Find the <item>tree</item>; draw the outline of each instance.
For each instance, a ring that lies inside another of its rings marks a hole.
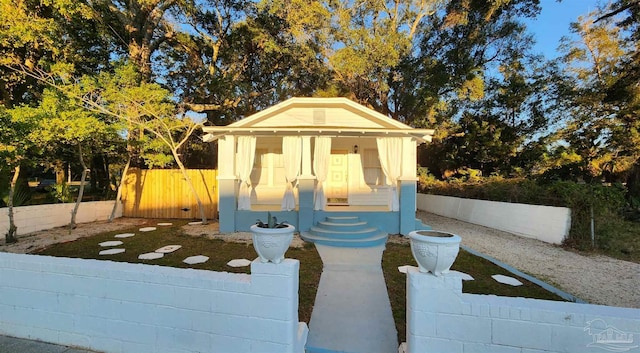
[[[118,140],[122,140],[117,133],[118,125],[82,108],[78,99],[73,97],[67,97],[57,90],[49,87],[43,91],[42,100],[37,107],[20,107],[14,109],[15,114],[21,116],[23,121],[30,121],[37,124],[37,128],[33,128],[28,134],[21,137],[43,148],[42,161],[53,161],[61,159],[61,155],[72,156],[78,160],[83,168],[79,191],[74,209],[71,214],[70,227],[75,229],[76,223],[76,216],[84,192],[86,177],[89,170],[84,162],[88,156],[101,152],[109,144],[117,144]]]
[[[514,52],[513,57],[499,65],[499,72],[486,80],[487,89],[483,99],[468,105],[460,120],[460,129],[454,131],[464,134],[447,142],[458,143],[466,147],[465,152],[460,161],[461,165],[481,170],[484,175],[496,174],[507,176],[529,174],[538,166],[538,162],[543,155],[546,142],[546,136],[553,128],[547,124],[554,119],[557,106],[555,96],[558,89],[557,84],[551,79],[557,68],[553,65],[547,65],[537,56],[524,56],[522,52]]]
[[[93,121],[86,119],[72,119],[52,123],[52,126],[61,126],[69,131],[56,137],[63,141],[77,143],[81,163],[86,170],[80,145],[86,135],[82,130],[93,133],[107,121],[118,122],[128,130],[116,130],[117,133],[124,132],[130,135],[132,131],[143,131],[141,138],[143,157],[149,166],[166,166],[173,160],[178,166],[191,189],[198,204],[203,224],[208,222],[200,199],[181,159],[179,151],[193,133],[201,127],[201,123],[194,121],[178,110],[168,91],[157,84],[141,82],[137,68],[133,65],[122,64],[117,66],[114,73],[104,72],[97,76],[86,76],[76,79],[69,75],[66,65],[55,66],[56,71],[49,73],[37,69],[33,70],[23,66],[20,69],[22,73],[45,83],[59,93],[50,95],[63,99],[68,105],[56,103],[52,105],[50,100],[43,100],[41,107],[44,114],[61,111],[55,117],[67,118],[71,116],[90,117],[102,116],[102,121]],[[52,135],[48,133],[37,136],[44,142]],[[80,124],[77,126],[69,126],[69,124]],[[102,138],[96,137],[98,141]]]
[[[133,66],[125,65],[117,69],[114,74],[103,74],[96,80],[85,78],[80,84],[80,88],[83,93],[83,102],[88,109],[110,116],[145,132],[142,140],[144,151],[143,157],[150,166],[164,166],[170,163],[170,157],[175,162],[189,185],[198,205],[203,224],[207,224],[207,218],[204,212],[204,208],[182,161],[179,151],[193,133],[201,128],[201,124],[187,117],[185,113],[178,111],[167,90],[154,83],[138,83],[137,72]],[[169,156],[165,153],[168,148]]]
[[[54,63],[62,61],[75,64],[76,73],[80,75],[93,71],[108,64],[109,48],[98,28],[96,20],[100,16],[94,16],[94,12],[82,2],[59,0],[46,1],[34,0],[0,0],[0,103],[8,108],[38,100],[43,88],[34,78],[21,75],[10,67],[18,65],[24,65],[32,68],[37,66],[47,68]]]
[[[595,24],[594,19],[599,13],[594,12],[572,24],[572,31],[578,35],[579,39],[572,42],[565,40],[562,47],[569,80],[573,89],[566,92],[565,98],[573,104],[565,121],[566,127],[559,132],[558,137],[567,141],[581,158],[584,177],[589,179],[604,176],[610,180],[615,173],[629,169],[640,156],[640,124],[637,119],[639,94],[638,84],[626,87],[628,95],[612,99],[611,94],[620,82],[637,52],[637,43],[633,44],[624,37],[629,34],[616,25],[612,17],[604,18]]]
[[[271,0],[260,3],[270,13],[283,19],[287,25],[285,28],[298,45],[314,49],[315,55],[328,67],[330,76],[326,87],[318,86],[320,95],[326,95],[332,92],[345,96],[386,113],[392,112],[388,100],[395,68],[405,56],[410,55],[413,48],[413,40],[419,30],[420,23],[428,16],[442,9],[444,1],[435,0],[427,1],[364,1],[360,2],[348,1],[344,2],[324,1],[287,1]]]
[[[631,145],[640,143],[636,135],[640,129],[638,116],[640,115],[640,0],[618,0],[597,19],[593,23],[605,21],[611,18],[619,27],[629,34],[624,40],[631,53],[622,58],[622,68],[613,79],[614,81],[606,91],[605,102],[611,103],[620,108],[619,114],[626,122],[628,134],[632,136]],[[627,182],[630,198],[640,198],[640,185],[638,175],[640,175],[640,157],[635,160],[634,167],[630,168],[627,178]],[[634,130],[636,133],[634,139]]]
[[[140,71],[142,81],[150,82],[153,76],[152,57],[164,42],[173,38],[179,34],[175,26],[167,17],[168,12],[174,10],[179,13],[189,6],[193,6],[190,1],[172,0],[136,0],[132,1],[118,0],[90,0],[86,3],[93,11],[95,17],[100,19],[101,29],[111,38],[111,44],[124,59],[128,59]]]
[[[271,10],[267,4],[240,0],[219,1],[203,1],[196,11],[184,12],[183,26],[190,29],[176,38],[179,42],[168,41],[162,46],[158,61],[168,69],[163,78],[180,99],[185,110],[206,113],[210,123],[224,125],[272,105],[293,95],[311,96],[325,80],[327,69],[311,43],[298,42],[289,30],[289,24]]]
[[[178,110],[168,91],[157,84],[141,82],[137,68],[132,65],[122,65],[117,67],[114,73],[103,73],[97,76],[84,76],[79,79],[71,79],[62,73],[56,75],[39,71],[29,71],[23,68],[25,74],[35,77],[56,89],[86,113],[104,115],[103,121],[110,119],[128,127],[125,132],[129,134],[133,131],[145,132],[141,137],[143,156],[148,166],[165,166],[174,161],[178,166],[191,189],[198,204],[203,224],[207,222],[202,203],[182,162],[179,151],[193,133],[201,127],[201,123],[194,121]]]
[[[419,33],[419,50],[415,56],[405,59],[399,67],[401,80],[394,84],[392,100],[397,109],[397,118],[411,125],[437,128],[433,142],[424,147],[423,156],[432,156],[423,160],[432,172],[443,176],[465,168],[480,169],[484,175],[497,174],[505,176],[530,170],[539,150],[533,140],[544,128],[549,118],[550,88],[555,88],[545,80],[545,74],[553,70],[539,63],[544,60],[532,54],[533,40],[517,18],[535,16],[539,10],[538,1],[513,1],[499,4],[477,1],[453,1],[448,3],[445,12],[430,16]]]
[[[17,183],[21,169],[21,165],[36,146],[28,137],[35,127],[34,121],[21,115],[19,110],[13,110],[7,111],[4,107],[0,106],[0,157],[3,162],[1,170],[5,167],[11,170],[12,176],[10,180],[9,191],[7,202],[9,222],[9,227],[8,231],[5,235],[5,243],[12,243],[17,241],[17,229],[14,218],[14,197]]]

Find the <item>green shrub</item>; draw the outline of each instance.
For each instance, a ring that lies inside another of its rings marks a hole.
[[[58,202],[63,203],[68,203],[73,201],[72,198],[71,191],[67,183],[62,183],[53,185],[49,187],[49,192],[52,197]]]
[[[25,178],[19,178],[16,183],[14,191],[13,204],[14,207],[29,205],[32,195],[31,191]],[[7,207],[8,203],[9,195],[9,180],[6,180],[6,183],[2,183],[0,191],[0,207]]]

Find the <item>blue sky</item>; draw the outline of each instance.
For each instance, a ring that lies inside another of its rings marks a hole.
[[[598,0],[564,0],[560,3],[555,0],[541,0],[542,13],[534,20],[529,20],[525,21],[530,31],[535,37],[537,43],[534,48],[535,52],[542,53],[549,59],[555,58],[559,55],[556,51],[561,37],[570,35],[569,28],[569,24],[576,21],[578,17],[596,9],[598,4],[603,2]]]

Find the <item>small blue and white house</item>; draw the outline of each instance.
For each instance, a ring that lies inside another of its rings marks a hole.
[[[221,232],[247,231],[259,219],[266,220],[267,211],[294,226],[304,235],[312,236],[312,231],[329,217],[336,221],[354,217],[389,234],[407,234],[421,224],[416,222],[416,153],[418,144],[430,141],[435,130],[413,128],[345,98],[292,98],[227,126],[208,126],[203,128],[205,142],[218,141],[219,224]]]

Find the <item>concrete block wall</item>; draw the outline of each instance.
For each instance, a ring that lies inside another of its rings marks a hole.
[[[520,298],[501,297],[490,295],[463,294],[461,278],[453,274],[437,277],[413,269],[408,272],[407,285],[407,332],[406,353],[482,353],[494,353],[593,352],[613,351],[601,334],[610,330],[614,333],[622,333],[633,340],[630,344],[615,343],[619,347],[628,347],[627,351],[634,351],[640,344],[640,309],[634,309]]]
[[[554,244],[561,244],[568,234],[571,226],[571,212],[570,208],[547,206],[468,199],[437,195],[417,194],[417,209],[443,216],[493,228],[521,236],[535,239]]]
[[[18,230],[18,234],[25,234],[47,229],[64,226],[69,224],[71,219],[71,213],[75,205],[74,203],[64,203],[14,207],[14,219]],[[81,202],[76,217],[76,223],[85,223],[103,220],[107,220],[111,213],[115,201],[95,201],[91,202]],[[8,208],[0,208],[0,234],[5,234],[9,229]],[[122,206],[119,201],[116,213],[116,217],[122,217]]]
[[[298,261],[287,259],[278,265],[254,261],[251,266],[251,275],[94,260],[61,258],[19,254],[0,253],[0,334],[86,348],[110,353],[217,352],[291,352],[302,353],[307,333],[306,324],[298,322]]]

